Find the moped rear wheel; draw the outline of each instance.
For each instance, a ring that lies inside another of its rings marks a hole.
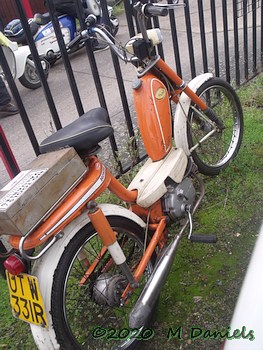
[[[195,104],[191,104],[188,114],[187,133],[188,143],[191,154],[200,172],[205,175],[212,176],[217,174],[230,163],[230,162],[237,154],[241,144],[243,133],[243,117],[242,108],[238,97],[235,91],[228,83],[221,79],[217,78],[212,78],[200,86],[196,93],[214,112],[220,118],[224,125],[223,129],[215,131],[210,137],[205,138],[214,128],[210,120],[205,115],[200,112]]]
[[[66,350],[73,349],[112,349],[116,348],[125,349],[135,349],[138,344],[138,334],[130,329],[128,319],[130,311],[137,300],[145,284],[153,270],[154,258],[149,261],[139,287],[133,292],[127,303],[121,304],[120,297],[127,284],[126,280],[118,266],[114,262],[108,252],[103,246],[94,227],[90,223],[79,231],[65,248],[64,252],[60,259],[54,274],[54,279],[51,296],[51,310],[53,326],[57,341],[62,349]],[[130,269],[135,270],[143,254],[143,231],[141,227],[128,219],[120,217],[109,217],[108,220],[116,233],[118,241],[124,252]],[[141,337],[150,338],[153,332],[150,328],[146,328],[141,331]],[[90,266],[94,266],[91,273],[87,277],[87,271]],[[144,326],[149,327],[150,323]]]

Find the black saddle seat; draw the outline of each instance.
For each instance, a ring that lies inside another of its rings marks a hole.
[[[44,140],[40,145],[40,152],[45,153],[57,150],[62,148],[69,147],[74,147],[78,154],[85,154],[89,150],[95,147],[99,142],[103,140],[109,136],[113,133],[113,129],[111,125],[107,122],[108,118],[108,112],[103,108],[96,108],[89,111],[76,120],[65,127],[59,130]]]

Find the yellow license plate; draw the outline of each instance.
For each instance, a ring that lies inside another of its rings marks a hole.
[[[10,296],[10,301],[13,313],[15,317],[27,322],[43,327],[48,327],[47,318],[43,301],[40,291],[38,280],[35,276],[27,275],[29,274],[22,274],[15,276],[6,271],[7,278]]]

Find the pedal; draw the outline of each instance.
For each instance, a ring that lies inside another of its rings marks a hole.
[[[194,234],[189,237],[190,241],[194,243],[216,243],[217,241],[217,237],[215,235],[201,234]]]

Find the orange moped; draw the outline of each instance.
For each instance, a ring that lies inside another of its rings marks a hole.
[[[87,18],[87,27],[76,40],[91,37],[95,34],[107,42],[118,57],[136,68],[137,78],[133,85],[135,109],[143,142],[149,157],[126,189],[97,157],[98,143],[112,134],[113,130],[109,124],[107,112],[102,108],[93,109],[69,125],[45,139],[40,146],[41,152],[54,158],[60,152],[69,152],[83,164],[82,172],[59,198],[35,223],[29,231],[21,234],[10,234],[9,242],[12,247],[5,262],[13,312],[17,317],[30,323],[33,336],[39,349],[135,349],[141,340],[149,339],[155,334],[151,326],[159,295],[174,260],[179,243],[185,234],[190,242],[214,243],[216,236],[192,234],[192,218],[204,197],[204,185],[199,172],[209,175],[217,175],[236,155],[240,146],[243,130],[243,117],[239,99],[230,85],[208,73],[198,76],[187,85],[159,56],[157,46],[163,40],[160,29],[146,30],[146,17],[167,15],[169,9],[182,5],[176,0],[173,5],[145,4],[138,2],[134,5],[141,33],[130,39],[124,47],[115,42],[105,28],[95,27],[95,19],[92,15]],[[23,188],[37,177],[42,178],[42,174],[32,175],[28,172],[9,187],[13,191],[1,198],[0,207],[8,204],[18,191],[17,185],[23,181]],[[128,205],[122,206],[111,204],[97,204],[96,199],[107,189]],[[169,235],[169,228],[173,223],[177,223],[178,233]],[[173,118],[170,103],[178,104]],[[39,210],[33,208],[27,217],[33,216]],[[55,193],[61,189],[57,184],[51,190]]]

